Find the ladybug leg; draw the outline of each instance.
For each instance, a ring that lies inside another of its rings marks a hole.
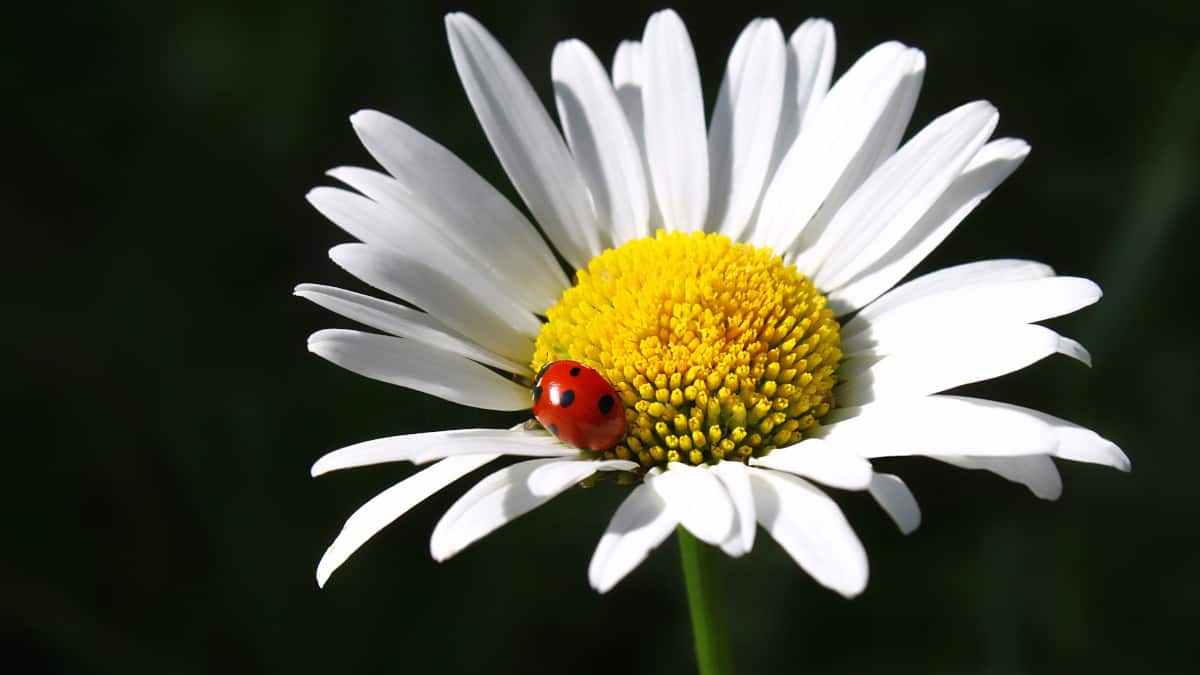
[[[509,379],[514,382],[525,387],[531,387],[535,380],[527,375],[524,375],[516,373],[507,373]]]

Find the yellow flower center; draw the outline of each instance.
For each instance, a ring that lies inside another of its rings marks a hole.
[[[637,460],[644,468],[679,461],[697,464],[728,460],[744,461],[798,441],[834,406],[832,389],[841,357],[839,327],[824,297],[805,276],[767,249],[733,242],[720,234],[659,232],[653,237],[633,241],[602,253],[577,273],[577,282],[547,314],[548,320],[539,332],[531,365],[535,372],[550,361],[573,359],[597,369],[613,386],[625,409],[629,433],[605,457]]]

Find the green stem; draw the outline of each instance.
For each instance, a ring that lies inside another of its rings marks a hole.
[[[731,652],[728,645],[728,633],[725,613],[720,601],[721,584],[716,564],[717,560],[716,549],[697,540],[680,526],[677,531],[692,624],[696,656],[700,675],[732,675],[734,671]]]

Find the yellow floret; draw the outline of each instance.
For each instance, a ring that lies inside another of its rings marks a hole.
[[[834,404],[832,392],[841,355],[838,323],[811,281],[766,248],[757,248],[716,234],[659,232],[653,237],[632,241],[601,254],[577,274],[577,282],[550,311],[537,339],[531,366],[535,372],[551,360],[573,359],[597,369],[615,388],[630,420],[626,441],[609,453],[614,457],[635,457],[646,467],[679,460],[697,464],[728,460],[741,461],[799,441]]]

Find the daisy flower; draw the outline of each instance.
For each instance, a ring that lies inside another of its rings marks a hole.
[[[868,492],[905,533],[919,525],[918,503],[899,477],[872,470],[875,457],[922,455],[963,468],[987,470],[1053,500],[1062,489],[1054,458],[1130,469],[1122,450],[1090,430],[1030,408],[940,392],[1013,372],[1057,353],[1088,363],[1085,347],[1035,322],[1077,311],[1101,298],[1096,284],[1026,260],[984,260],[937,271],[899,284],[1029,153],[1024,140],[991,137],[999,115],[986,101],[969,102],[936,118],[902,144],[926,68],[923,52],[896,42],[882,43],[859,58],[831,85],[836,43],[830,22],[812,18],[786,38],[776,20],[754,19],[736,40],[708,124],[693,47],[682,20],[669,9],[651,16],[639,41],[622,42],[608,71],[584,43],[569,39],[554,48],[551,73],[561,133],[513,59],[480,23],[461,13],[445,18],[453,63],[488,140],[536,224],[451,152],[402,122],[372,110],[352,115],[353,129],[386,173],[345,166],[329,173],[350,188],[318,187],[307,195],[314,207],[357,240],[329,252],[337,266],[401,303],[323,285],[301,284],[296,294],[380,332],[321,330],[309,338],[310,351],[352,372],[468,406],[499,411],[529,411],[535,373],[554,360],[576,360],[604,376],[623,409],[628,431],[617,445],[596,452],[568,446],[540,426],[439,430],[366,441],[320,457],[312,474],[402,460],[427,466],[366,502],[348,520],[317,566],[319,585],[373,535],[430,495],[501,457],[517,457],[468,489],[435,526],[429,548],[441,561],[580,482],[612,481],[630,490],[604,530],[587,570],[591,585],[601,593],[612,588],[678,527],[735,557],[751,551],[759,524],[815,581],[848,597],[862,592],[869,576],[865,550],[834,500],[816,485]]]

